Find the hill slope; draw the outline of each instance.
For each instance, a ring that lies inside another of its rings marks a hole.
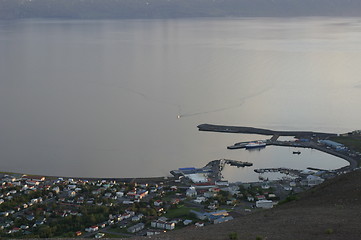
[[[228,233],[237,232],[240,240],[254,240],[257,236],[261,236],[265,239],[270,240],[284,240],[325,239],[331,240],[342,239],[355,240],[361,238],[361,230],[360,226],[361,218],[361,171],[356,171],[328,181],[302,194],[299,200],[278,206],[273,209],[260,212],[222,224],[209,226],[197,229],[192,227],[158,236],[151,239],[229,239]]]

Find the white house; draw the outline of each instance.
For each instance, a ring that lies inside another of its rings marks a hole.
[[[144,229],[145,224],[143,223],[139,223],[135,225],[128,228],[127,231],[131,233],[134,233],[139,231],[143,229]]]
[[[160,220],[156,220],[151,222],[151,227],[163,229],[172,230],[175,228],[175,223],[173,222],[169,222]]]
[[[273,206],[273,201],[269,200],[258,200],[260,201],[256,201],[256,207],[259,208],[266,208],[264,209],[272,208]]]
[[[320,177],[312,175],[308,175],[310,176],[307,176],[307,180],[308,186],[312,187],[313,186],[320,184],[325,180]]]
[[[197,191],[196,191],[195,187],[192,186],[190,187],[186,190],[186,196],[188,197],[192,197],[197,195]]]
[[[124,192],[116,192],[116,196],[119,197],[123,197],[124,196]]]
[[[147,232],[147,236],[157,235],[163,232],[164,231],[153,229],[148,229]]]
[[[191,222],[192,224],[192,220],[189,220],[187,219],[183,221],[183,223],[185,226],[190,224]]]
[[[157,200],[153,203],[155,204],[153,205],[158,207],[162,205],[164,203],[160,200]]]

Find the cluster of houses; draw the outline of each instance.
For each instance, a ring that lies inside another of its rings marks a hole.
[[[236,206],[241,200],[256,208],[271,208],[277,203],[278,197],[275,193],[269,190],[270,186],[266,183],[258,184],[262,189],[261,193],[252,194],[240,192],[240,185],[230,184],[226,181],[217,181],[211,184],[209,182],[207,169],[184,168],[179,170],[183,175],[183,179],[191,179],[193,183],[183,182],[181,178],[171,181],[167,185],[162,182],[150,184],[145,183],[139,184],[132,184],[107,180],[95,180],[89,181],[81,179],[64,178],[50,179],[40,176],[31,176],[21,175],[17,176],[3,175],[0,179],[1,188],[0,201],[0,206],[5,206],[7,202],[14,201],[19,196],[29,196],[26,201],[21,203],[15,208],[10,208],[0,212],[0,229],[7,234],[23,232],[31,233],[33,228],[47,223],[47,217],[64,218],[68,216],[83,216],[79,206],[103,206],[108,207],[121,206],[123,213],[111,213],[106,221],[88,226],[83,229],[76,229],[75,236],[92,236],[96,238],[107,236],[101,230],[112,225],[123,228],[125,233],[144,235],[149,236],[159,234],[165,231],[173,230],[176,226],[194,226],[201,227],[205,224],[217,224],[229,221],[233,219],[227,210],[222,210],[221,205]],[[176,207],[180,202],[194,204],[200,209],[191,211],[198,220],[186,217],[175,219],[166,219],[163,214],[170,209]],[[300,182],[291,181],[282,189],[286,192],[301,184],[312,187],[321,183],[325,180],[316,174],[309,174]],[[133,210],[136,203],[142,203],[156,212],[157,217],[151,218]],[[62,208],[49,210],[43,209],[40,216],[35,217],[33,213],[38,204],[53,204]],[[14,216],[24,218],[30,224],[14,225]],[[44,196],[30,197],[38,191],[47,192]],[[221,202],[217,201],[222,194],[226,196]],[[247,188],[247,183],[242,186]],[[164,198],[165,193],[168,197]]]

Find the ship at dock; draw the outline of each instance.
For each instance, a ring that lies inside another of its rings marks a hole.
[[[252,141],[254,142],[250,142],[247,144],[245,146],[246,149],[261,148],[262,148],[266,147],[266,143],[263,141]]]

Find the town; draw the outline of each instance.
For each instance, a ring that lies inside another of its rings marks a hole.
[[[95,180],[55,178],[39,176],[12,174],[1,174],[0,215],[0,237],[15,238],[86,237],[96,238],[109,237],[127,237],[135,235],[149,236],[184,227],[201,227],[205,225],[221,223],[266,208],[271,208],[275,205],[292,199],[295,193],[302,191],[322,182],[316,175],[309,175],[314,177],[302,182],[282,180],[279,181],[231,184],[226,181],[218,181],[211,185],[209,183],[193,182],[195,175],[204,174],[204,170],[189,168],[179,168],[180,177],[166,177],[161,181],[156,181],[143,179],[139,182],[133,181]]]
[[[326,180],[347,172],[359,169],[360,158],[361,154],[356,145],[349,144],[350,148],[342,144],[329,140],[314,140],[314,133],[308,138],[300,139],[290,142],[282,142],[275,140],[266,144],[286,146],[296,144],[302,147],[310,147],[342,157],[351,163],[348,167],[333,170],[311,169],[302,170],[282,168],[254,169],[259,175],[259,181],[251,183],[231,183],[222,178],[222,170],[226,164],[235,167],[250,167],[252,163],[226,159],[214,160],[202,168],[186,167],[171,171],[172,176],[152,178],[94,179],[41,176],[0,172],[0,238],[7,238],[104,238],[113,238],[139,236],[150,236],[186,227],[191,228],[198,228],[208,225],[221,223],[265,209],[297,199],[297,194],[320,184]],[[340,136],[337,140],[342,141],[354,139],[359,144],[360,131],[357,131]],[[273,181],[261,176],[268,172],[279,172],[285,176]],[[240,148],[242,143],[238,143],[230,149]]]

